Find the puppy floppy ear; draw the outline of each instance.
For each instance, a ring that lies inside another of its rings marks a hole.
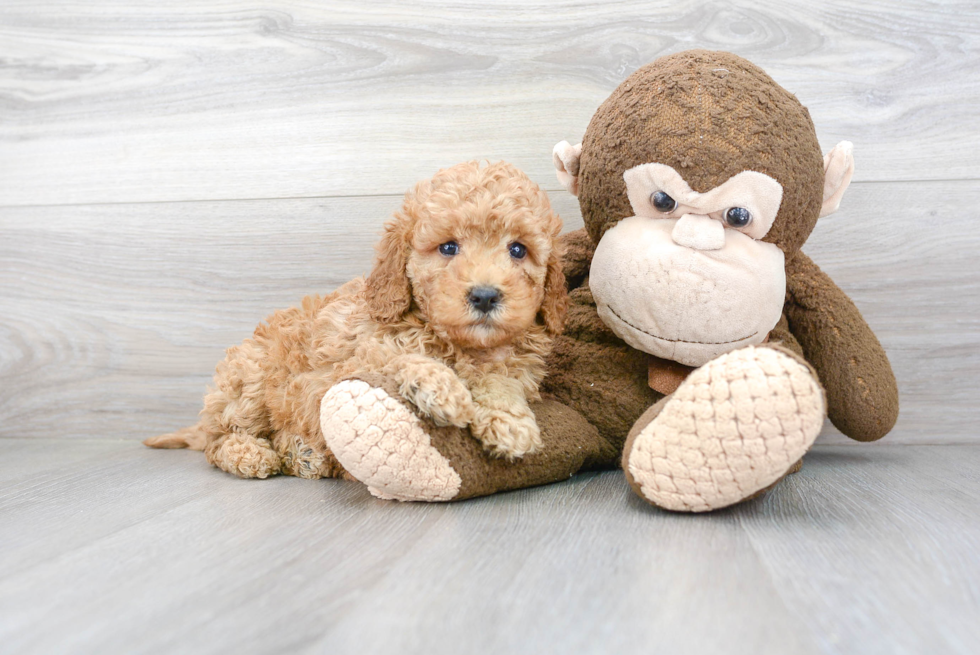
[[[398,320],[411,306],[411,284],[407,274],[407,259],[409,246],[406,233],[406,219],[396,214],[396,219],[386,224],[384,234],[378,248],[378,258],[375,266],[366,279],[365,287],[368,310],[372,318],[381,323],[390,323]]]
[[[568,305],[566,282],[558,250],[556,247],[549,256],[544,287],[544,297],[539,314],[542,318],[547,332],[551,337],[556,337],[562,332]]]

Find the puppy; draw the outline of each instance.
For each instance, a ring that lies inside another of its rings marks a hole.
[[[407,193],[402,207],[386,225],[375,266],[367,278],[354,279],[326,297],[306,296],[300,307],[277,311],[240,345],[230,347],[216,369],[213,388],[206,393],[200,423],[174,433],[148,439],[143,443],[155,448],[190,448],[204,450],[209,463],[243,478],[261,478],[280,473],[307,478],[347,477],[320,434],[319,407],[324,392],[341,380],[369,373],[382,373],[398,384],[401,395],[437,424],[465,427],[494,455],[512,459],[537,450],[542,442],[527,400],[536,400],[552,338],[561,331],[568,300],[555,240],[562,226],[545,193],[518,169],[504,162],[486,165],[470,162],[442,170]]]

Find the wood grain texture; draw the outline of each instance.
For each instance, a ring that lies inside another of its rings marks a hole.
[[[980,7],[974,2],[805,2],[801,0],[657,3],[636,0],[604,3],[554,2],[265,2],[259,5],[238,0],[154,3],[129,0],[87,3],[6,1],[0,13],[0,205],[16,205],[396,194],[437,168],[471,158],[508,159],[556,189],[549,156],[556,141],[580,139],[595,108],[627,74],[658,56],[694,47],[729,50],[753,59],[809,106],[826,150],[843,138],[856,142],[859,161],[857,180],[975,179],[979,165],[977,107],[980,102]]]
[[[399,197],[353,198],[81,206],[0,209],[0,287],[7,290],[0,300],[0,380],[6,391],[0,398],[0,436],[135,439],[175,429],[194,421],[203,392],[224,349],[250,335],[256,324],[273,310],[295,304],[307,293],[325,293],[370,268],[375,241],[384,221],[399,204]],[[980,439],[975,391],[980,385],[980,268],[975,264],[980,238],[974,228],[980,203],[980,182],[937,182],[916,184],[855,184],[838,213],[821,221],[805,249],[856,301],[889,353],[901,386],[902,414],[889,440],[907,443],[965,442]],[[569,229],[582,225],[574,198],[562,192],[551,194]],[[829,428],[824,438],[837,443],[847,440]]]
[[[150,451],[135,443],[0,439],[0,638],[7,653],[201,652],[460,653],[647,653],[974,653],[980,646],[980,524],[976,517],[980,446],[879,446],[869,449],[817,446],[802,470],[762,499],[706,516],[676,515],[652,509],[632,494],[620,472],[577,476],[568,482],[445,506],[376,501],[357,483],[276,478],[264,481],[241,481],[207,466],[199,453]],[[23,477],[20,463],[41,458],[60,465]]]

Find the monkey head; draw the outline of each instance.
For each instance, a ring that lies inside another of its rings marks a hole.
[[[835,211],[854,171],[850,143],[844,141],[823,158],[807,109],[760,69],[732,53],[691,51],[662,58],[636,71],[615,90],[594,115],[581,145],[557,144],[553,155],[559,179],[579,199],[586,228],[596,247],[590,270],[590,286],[600,317],[624,341],[641,351],[696,367],[735,347],[762,343],[781,317],[786,291],[785,263],[800,249],[819,217]]]

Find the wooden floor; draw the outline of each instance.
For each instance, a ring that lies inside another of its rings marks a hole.
[[[980,484],[980,445],[909,446],[818,446],[806,459],[804,469],[761,500],[704,516],[678,515],[655,510],[634,497],[620,472],[583,475],[555,485],[449,505],[401,504],[375,500],[357,483],[281,479],[242,481],[208,467],[199,452],[149,450],[134,442],[14,439],[3,442],[0,460],[0,649],[5,653],[321,652],[326,653],[855,653],[976,653],[980,647],[980,524],[976,519]]]
[[[980,647],[980,126],[980,3],[916,0],[720,0],[716,1],[442,0],[172,0],[7,0],[0,4],[0,653],[283,652],[366,653],[979,653]],[[354,484],[295,480],[238,481],[208,468],[198,453],[148,451],[137,440],[192,423],[216,361],[270,312],[368,271],[379,229],[411,184],[461,160],[507,158],[547,189],[568,230],[582,225],[576,202],[557,183],[549,154],[556,141],[579,141],[595,109],[630,72],[659,56],[695,47],[733,51],[755,61],[808,106],[825,151],[844,138],[855,142],[856,174],[839,212],[820,221],[804,250],[856,300],[890,355],[902,393],[900,422],[882,444],[857,446],[828,427],[802,470],[761,500],[704,517],[652,511],[630,493],[620,472],[581,476],[561,484],[441,507],[380,502]]]

